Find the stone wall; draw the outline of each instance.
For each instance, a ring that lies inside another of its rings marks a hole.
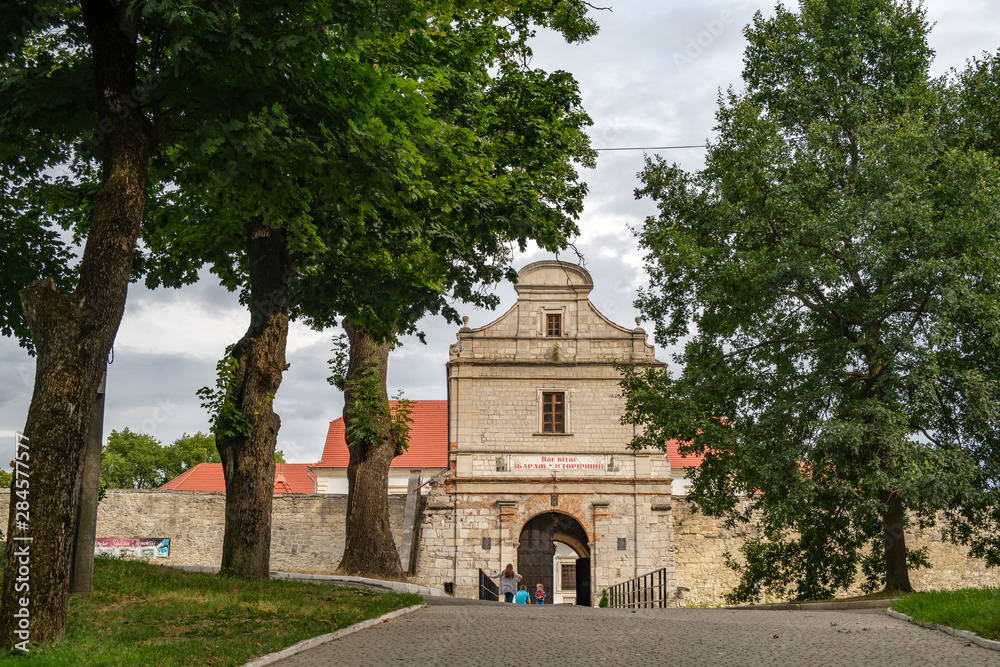
[[[98,510],[97,537],[158,537],[171,539],[170,555],[166,558],[154,558],[153,562],[172,565],[218,566],[221,561],[225,500],[225,493],[146,490],[108,490]],[[343,552],[346,500],[345,495],[276,494],[273,503],[271,553],[270,566],[272,570],[309,573],[331,573],[338,565]],[[398,548],[402,536],[405,496],[390,496],[390,521]],[[0,491],[0,516],[7,517],[10,495],[6,488]]]
[[[688,605],[719,606],[738,579],[722,560],[725,551],[737,555],[747,530],[727,530],[720,521],[694,512],[689,501],[675,496],[668,505],[661,494],[614,494],[588,493],[581,487],[551,489],[558,494],[558,505],[552,507],[549,494],[453,495],[441,487],[427,497],[420,526],[416,582],[437,586],[454,580],[459,597],[476,597],[478,568],[494,571],[515,558],[519,533],[525,522],[539,513],[554,511],[574,516],[586,530],[593,561],[592,579],[595,602],[602,588],[631,577],[637,565],[640,575],[663,566],[680,587],[690,589],[683,594]],[[221,558],[225,498],[223,493],[146,490],[109,490],[99,509],[97,537],[171,537],[171,556],[153,562],[175,565],[219,566]],[[343,551],[346,496],[279,494],[273,500],[271,570],[328,574],[336,568]],[[911,581],[917,590],[950,589],[972,586],[1000,586],[1000,568],[987,569],[981,560],[967,558],[964,549],[941,541],[940,529],[913,529],[906,534],[910,548],[926,546],[933,569],[911,572]],[[390,496],[390,520],[398,547],[402,534],[405,496]],[[8,514],[10,491],[0,488],[0,517]],[[491,550],[484,551],[482,537],[492,538]],[[626,550],[617,550],[618,537],[626,538]],[[633,520],[633,501],[639,512]],[[458,511],[450,504],[457,497]]]
[[[734,572],[724,564],[723,554],[727,552],[737,555],[746,530],[735,532],[724,527],[720,521],[693,511],[691,504],[683,498],[674,497],[672,504],[675,547],[676,573],[678,586],[689,589],[683,593],[687,604],[697,606],[723,604],[723,596],[734,587],[738,580]]]
[[[724,595],[736,585],[738,579],[734,572],[724,565],[723,555],[726,551],[738,557],[740,547],[747,533],[746,528],[734,531],[724,527],[721,521],[695,512],[687,500],[675,497],[672,504],[676,558],[677,585],[691,589],[684,594],[687,604],[697,606],[712,606],[724,604]],[[922,530],[914,527],[906,533],[907,546],[912,550],[927,546],[931,570],[910,571],[911,582],[916,590],[951,590],[965,587],[1000,586],[1000,568],[986,568],[983,560],[968,558],[966,549],[941,540],[941,530],[937,528]],[[856,586],[848,593],[861,594],[860,587]]]

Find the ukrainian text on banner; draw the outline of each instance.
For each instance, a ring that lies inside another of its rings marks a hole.
[[[95,543],[95,555],[106,555],[116,557],[159,557],[164,558],[169,556],[170,538],[96,538]]]
[[[603,456],[543,455],[510,455],[507,462],[508,470],[513,471],[542,470],[587,471],[605,471],[607,467],[607,457]]]

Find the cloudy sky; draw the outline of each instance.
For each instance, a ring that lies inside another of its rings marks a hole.
[[[548,34],[538,36],[533,67],[571,71],[579,81],[585,105],[594,121],[591,135],[594,148],[655,147],[703,144],[712,134],[718,90],[739,83],[744,43],[742,30],[758,9],[769,15],[774,5],[756,0],[607,0],[614,10],[596,13],[602,31],[585,45],[567,46]],[[126,428],[151,434],[166,444],[184,434],[207,429],[207,418],[194,392],[214,382],[214,369],[226,346],[241,338],[249,321],[246,311],[208,276],[202,283],[177,291],[132,287],[109,369],[105,433]],[[596,169],[582,172],[590,189],[576,244],[596,282],[591,301],[612,320],[630,326],[638,313],[631,304],[644,280],[641,259],[629,226],[638,226],[655,208],[647,201],[635,201],[633,194],[644,151],[601,151]],[[320,456],[329,421],[342,414],[343,396],[326,382],[332,332],[318,333],[294,323],[289,338],[288,369],[274,404],[283,421],[277,445],[291,462],[315,462]],[[937,55],[931,73],[938,76],[953,67],[962,68],[968,58],[1000,48],[1000,15],[989,1],[931,0],[925,4],[932,29],[929,40]],[[401,388],[410,399],[445,399],[445,361],[457,329],[437,317],[424,320],[427,346],[409,338],[390,358],[389,393]],[[0,368],[4,369],[0,393],[0,462],[12,459],[13,433],[23,427],[30,399],[34,369],[33,360],[11,340],[0,337]],[[503,302],[497,312],[460,308],[475,327],[491,322],[512,304],[516,295],[508,284],[497,288]],[[699,149],[653,150],[691,170],[700,168],[704,151]],[[519,259],[518,266],[550,256],[530,253]],[[670,351],[660,351],[657,356],[669,362]]]

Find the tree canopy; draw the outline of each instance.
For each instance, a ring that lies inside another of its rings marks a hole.
[[[101,463],[101,484],[103,488],[126,489],[150,489],[157,488],[189,469],[201,463],[219,463],[220,459],[215,444],[214,436],[199,432],[193,435],[185,434],[166,447],[159,440],[148,434],[136,433],[126,428],[120,431],[112,430],[102,450]]]
[[[705,454],[688,496],[700,510],[735,523],[756,519],[758,529],[731,563],[742,577],[730,599],[752,601],[761,591],[797,598],[824,597],[850,585],[861,567],[864,588],[910,589],[908,568],[927,565],[925,554],[905,549],[905,531],[910,522],[933,524],[940,509],[967,515],[960,541],[978,544],[995,564],[996,515],[984,514],[984,493],[1000,480],[981,463],[994,446],[1000,395],[992,368],[998,353],[1000,171],[995,158],[956,138],[945,87],[929,80],[925,12],[909,3],[884,0],[833,0],[824,3],[802,2],[797,13],[780,7],[772,19],[758,14],[747,30],[743,91],[720,94],[716,131],[703,170],[691,174],[658,158],[648,159],[635,195],[655,200],[660,212],[637,231],[652,282],[637,303],[656,324],[659,344],[685,343],[677,373],[627,371],[623,383],[628,409],[623,421],[646,427],[631,445],[661,447],[672,437],[685,442],[681,450]]]

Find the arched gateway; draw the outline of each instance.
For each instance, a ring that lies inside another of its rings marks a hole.
[[[588,299],[594,284],[585,268],[557,261],[539,261],[522,268],[518,275],[516,303],[495,321],[480,328],[462,327],[448,352],[448,470],[434,481],[424,499],[414,574],[419,582],[441,587],[461,597],[478,597],[482,578],[515,562],[529,589],[542,582],[547,588],[547,602],[594,602],[601,589],[655,570],[666,569],[669,589],[676,590],[670,465],[661,450],[631,452],[627,447],[634,431],[620,422],[624,407],[616,364],[625,362],[649,369],[663,368],[641,327],[624,327],[606,318]]]
[[[586,531],[578,521],[569,515],[556,512],[548,512],[536,516],[527,522],[521,530],[517,552],[517,569],[523,578],[522,582],[533,596],[536,584],[542,583],[546,591],[546,603],[554,603],[557,578],[562,574],[556,570],[559,564],[555,561],[556,542],[565,544],[576,553],[573,587],[576,605],[590,606],[591,602],[590,587],[590,550]],[[562,588],[569,588],[564,581]]]

